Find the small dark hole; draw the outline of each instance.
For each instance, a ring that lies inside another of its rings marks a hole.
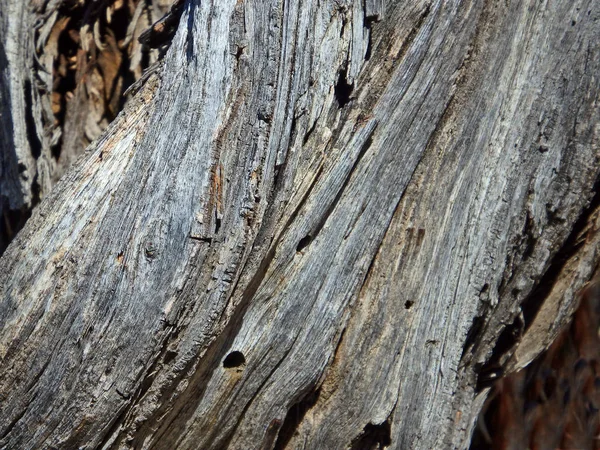
[[[312,239],[312,238],[309,234],[300,240],[297,246],[296,251],[299,252],[301,251],[309,245]]]
[[[271,123],[272,119],[272,117],[270,113],[264,110],[260,110],[257,114],[258,119],[267,123]]]
[[[235,56],[236,60],[239,61],[244,52],[244,47],[237,46],[237,48]]]
[[[334,91],[339,107],[342,108],[350,102],[352,93],[354,88],[354,84],[349,84],[347,80],[347,69],[342,69],[339,73],[338,79],[335,85]]]
[[[178,353],[176,351],[168,350],[165,354],[163,361],[164,364],[168,364],[174,360]]]
[[[233,351],[227,355],[223,362],[223,368],[236,368],[244,365],[246,361],[244,356],[241,352],[237,351]]]
[[[414,304],[414,302],[412,301],[406,301],[405,304],[405,309],[409,310]]]
[[[364,58],[366,62],[367,61],[371,58],[372,50],[372,37],[373,33],[372,26],[372,20],[367,19],[365,23],[365,27],[367,28],[368,36],[367,47]]]

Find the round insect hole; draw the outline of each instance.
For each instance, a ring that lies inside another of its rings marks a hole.
[[[238,368],[244,365],[246,361],[244,356],[241,352],[237,351],[232,351],[234,352],[229,353],[223,361],[223,368]]]
[[[414,302],[412,301],[406,301],[405,304],[405,309],[409,310],[414,304]]]

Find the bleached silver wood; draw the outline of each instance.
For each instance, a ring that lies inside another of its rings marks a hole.
[[[520,368],[546,347],[575,306],[576,293],[590,279],[597,264],[599,123],[598,119],[600,12],[595,2],[368,1],[248,1],[188,2],[161,74],[153,75],[112,125],[42,203],[0,261],[0,445],[9,448],[375,448],[466,448],[489,382],[506,370]]]

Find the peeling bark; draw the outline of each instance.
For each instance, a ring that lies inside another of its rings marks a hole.
[[[146,74],[138,73],[132,96],[118,116],[43,200],[0,260],[0,446],[10,448],[258,448],[468,448],[475,422],[494,380],[529,363],[552,342],[573,312],[578,294],[597,268],[599,144],[600,11],[594,1],[551,2],[314,0],[253,2],[227,0],[178,2],[140,38],[148,44],[170,46]],[[106,60],[103,96],[118,83],[108,69],[119,63]],[[87,124],[104,116],[87,104]],[[69,124],[68,133],[82,134]]]

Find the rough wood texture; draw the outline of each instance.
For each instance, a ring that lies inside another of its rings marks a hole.
[[[84,0],[75,2],[68,0],[0,0],[1,25],[0,30],[0,69],[3,75],[0,96],[0,113],[2,117],[2,130],[0,146],[0,255],[29,216],[31,210],[45,195],[91,141],[97,138],[123,106],[122,92],[133,82],[141,77],[143,70],[159,53],[144,48],[137,38],[151,23],[151,16],[166,12],[169,0]]]
[[[575,294],[589,280],[597,263],[599,126],[600,12],[595,1],[326,1],[187,1],[163,69],[150,76],[133,100],[42,203],[0,261],[0,445],[9,448],[257,448],[468,448],[472,429],[491,382],[507,370],[522,368],[552,341],[573,310]]]

